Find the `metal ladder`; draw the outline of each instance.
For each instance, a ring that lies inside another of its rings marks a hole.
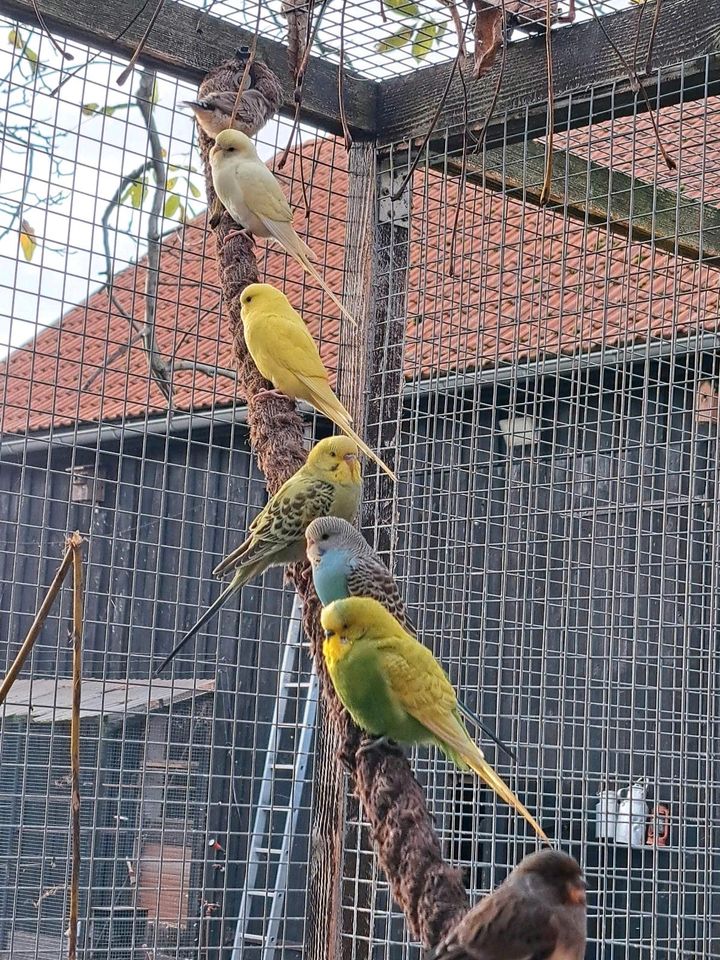
[[[283,917],[291,849],[304,789],[316,718],[318,698],[318,679],[314,671],[304,680],[302,665],[302,637],[300,605],[297,596],[294,601],[280,669],[278,697],[274,708],[257,807],[250,839],[247,874],[233,944],[231,960],[242,960],[244,946],[260,946],[262,960],[273,960]],[[288,709],[293,701],[292,691],[297,691],[298,700],[304,690],[305,698],[301,723],[287,722]],[[291,783],[289,802],[285,805],[275,805],[273,795],[279,782]],[[272,828],[273,815],[277,816],[278,812],[284,813],[283,830]],[[266,882],[258,884],[258,875],[263,871]],[[281,759],[292,753],[292,763]],[[297,733],[297,742],[292,738]]]

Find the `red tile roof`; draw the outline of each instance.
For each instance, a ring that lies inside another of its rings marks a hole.
[[[716,272],[568,219],[470,185],[463,193],[453,260],[455,276],[450,276],[452,226],[457,202],[457,185],[430,171],[415,175],[412,193],[412,227],[405,373],[410,377],[576,352],[717,327],[720,305]],[[149,380],[141,343],[122,351],[129,338],[129,323],[103,290],[12,354],[0,368],[0,432],[18,434],[77,424],[141,417],[162,412],[166,404],[156,385]],[[218,366],[233,366],[222,315],[214,252],[203,216],[164,241],[156,329],[161,353]],[[347,181],[345,152],[336,140],[316,140],[294,153],[284,173],[300,232],[305,227],[300,176],[307,182],[311,212],[306,233],[334,290],[342,291]],[[308,321],[329,368],[335,368],[338,354],[337,309],[277,246],[258,246],[264,277],[282,286]],[[648,179],[663,178],[646,118],[632,118],[570,134],[570,146],[578,153],[606,160]],[[682,147],[691,176],[688,190],[684,175],[680,186],[712,203],[720,192],[720,163],[709,148],[707,105],[686,106],[670,149]],[[199,410],[235,402],[235,381],[182,370],[175,375],[176,408]],[[116,275],[113,287],[117,303],[139,321],[143,319],[145,268],[144,260]],[[621,149],[625,135],[638,149]],[[668,185],[676,189],[675,175],[667,175]]]

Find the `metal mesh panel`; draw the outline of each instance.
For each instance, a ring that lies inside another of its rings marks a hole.
[[[518,749],[518,765],[487,753],[552,836],[584,864],[589,884],[590,957],[710,957],[718,954],[719,887],[717,597],[718,291],[715,209],[720,201],[718,82],[710,59],[673,69],[657,103],[660,135],[678,170],[666,169],[644,103],[623,90],[584,91],[560,105],[550,205],[537,207],[545,145],[543,105],[493,118],[486,142],[463,153],[459,128],[435,131],[400,201],[386,199],[408,170],[407,140],[378,151],[378,206],[372,269],[378,323],[367,398],[367,434],[398,450],[399,484],[390,498],[371,469],[362,514],[363,531],[391,560],[423,639],[443,662],[464,701]],[[82,800],[81,951],[86,960],[300,958],[305,942],[319,781],[312,755],[316,691],[291,594],[277,570],[250,584],[178,660],[170,684],[151,683],[152,668],[218,593],[211,569],[241,538],[266,497],[248,443],[245,409],[236,388],[191,119],[179,105],[195,88],[162,74],[147,87],[169,181],[163,197],[155,329],[159,352],[174,359],[172,418],[136,334],[145,319],[149,214],[155,196],[147,133],[137,102],[141,68],[121,91],[114,83],[125,62],[71,43],[77,64],[63,73],[45,35],[3,20],[5,88],[0,209],[0,279],[8,306],[3,339],[0,469],[0,629],[3,667],[12,659],[57,565],[68,529],[88,536]],[[62,595],[8,704],[0,733],[0,958],[58,960],[65,955],[69,850],[67,596]],[[500,882],[534,843],[522,822],[432,749],[410,757],[428,798],[447,858],[462,868],[473,901]],[[349,178],[345,147],[323,130],[306,126],[279,176],[333,290],[345,285]],[[377,869],[357,805],[347,801],[343,865],[343,947],[356,958],[419,955]],[[258,243],[260,270],[302,310],[333,374],[346,355],[350,333],[322,293],[275,247]],[[347,66],[374,78],[410,71],[418,61],[406,46],[382,55],[375,45],[403,21],[392,4],[347,4]],[[641,777],[665,843],[632,849],[595,836],[598,791],[625,788]],[[268,163],[285,147],[291,128],[285,119],[269,123],[257,139]],[[339,59],[339,5],[321,22],[317,52]],[[254,28],[256,5],[209,4],[208,11]],[[449,24],[425,62],[451,58],[456,42]],[[262,6],[262,35],[284,38],[286,21]],[[427,2],[412,17],[440,22],[445,7]],[[308,417],[308,438],[325,434],[328,424]],[[626,4],[596,2],[599,15]]]

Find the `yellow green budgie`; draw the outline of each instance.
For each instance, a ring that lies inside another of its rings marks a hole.
[[[395,474],[364,442],[352,427],[352,421],[349,413],[335,395],[328,381],[328,376],[317,347],[302,318],[293,308],[284,293],[271,285],[257,283],[246,286],[241,296],[241,314],[246,345],[260,373],[273,384],[277,393],[295,399],[305,400],[327,417],[344,433],[353,439],[364,453],[376,462],[395,481]]]
[[[322,610],[321,621],[326,637],[323,650],[329,673],[337,694],[357,725],[371,736],[411,744],[434,743],[461,769],[471,768],[502,799],[519,812],[547,844],[551,842],[531,814],[488,763],[480,749],[469,736],[460,716],[455,692],[445,673],[430,651],[404,629],[378,601],[367,597],[352,597],[334,602]]]
[[[332,515],[352,520],[359,506],[362,486],[362,476],[356,443],[344,436],[334,436],[319,441],[310,451],[306,462],[277,492],[251,524],[248,538],[215,568],[214,574],[220,575],[234,568],[235,574],[230,583],[197,622],[183,637],[154,673],[155,677],[166,667],[182,648],[246,582],[273,566],[289,564],[305,559],[305,528],[317,517]]]

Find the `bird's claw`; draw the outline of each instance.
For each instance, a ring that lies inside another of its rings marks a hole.
[[[380,746],[390,746],[392,741],[386,736],[381,736],[376,738],[365,738],[356,751],[356,758]]]
[[[230,229],[223,239],[223,245],[238,237],[249,239],[252,239],[252,235],[250,231],[244,228],[240,229]]]
[[[286,395],[280,390],[273,388],[266,388],[259,391],[255,394],[255,399],[265,399],[269,398],[282,399],[287,399]]]

